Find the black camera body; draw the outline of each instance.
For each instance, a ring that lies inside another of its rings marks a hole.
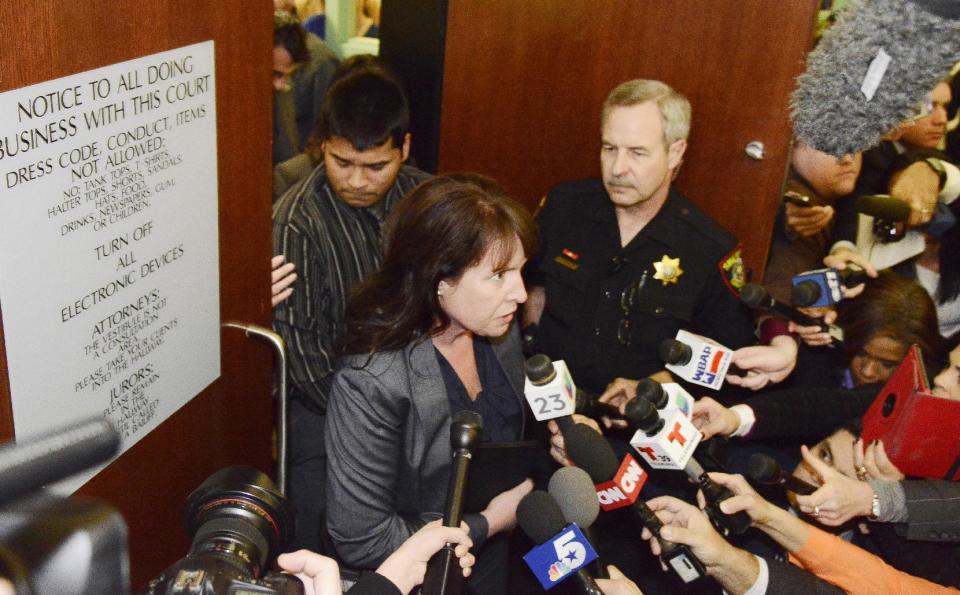
[[[282,550],[287,539],[292,534],[293,518],[287,501],[266,475],[250,467],[237,466],[222,469],[214,473],[189,496],[185,508],[184,521],[186,529],[193,537],[190,553],[151,581],[143,593],[149,595],[226,595],[230,594],[303,595],[303,584],[295,576],[274,572],[264,572],[268,561],[272,561]]]

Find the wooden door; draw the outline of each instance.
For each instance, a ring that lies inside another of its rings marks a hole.
[[[0,93],[208,40],[215,44],[217,166],[219,195],[220,319],[270,326],[269,273],[270,239],[271,86],[269,78],[272,25],[270,3],[241,0],[153,0],[149,2],[90,0],[70,1],[0,2],[0,34],[7,50],[0,64]],[[234,328],[221,330],[219,378],[79,490],[82,495],[99,498],[119,509],[128,523],[133,588],[137,588],[186,553],[189,543],[182,526],[182,512],[186,496],[216,469],[235,464],[251,465],[271,474],[272,406],[270,396],[272,355],[269,346],[251,341]],[[0,440],[14,436],[6,351],[0,348]],[[190,213],[184,212],[183,224],[189,223]]]
[[[740,239],[745,248],[745,260],[757,281],[764,268],[779,194],[786,169],[790,132],[787,101],[810,45],[817,1],[717,0],[461,0],[453,1],[384,2],[381,52],[386,59],[399,66],[410,88],[436,84],[442,72],[442,93],[433,95],[439,117],[439,138],[428,136],[435,130],[422,106],[414,106],[415,130],[427,132],[426,138],[414,136],[414,153],[432,164],[430,146],[436,147],[440,171],[471,170],[494,176],[531,209],[556,182],[599,175],[599,111],[606,94],[618,83],[638,77],[663,80],[687,96],[693,105],[692,131],[686,157],[677,181],[677,187]],[[441,62],[434,61],[428,35],[408,41],[403,30],[391,30],[391,18],[405,23],[445,23]],[[747,143],[757,140],[766,147],[763,161],[755,161],[744,154]]]

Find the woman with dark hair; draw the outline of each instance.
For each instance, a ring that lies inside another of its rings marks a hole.
[[[520,271],[536,242],[535,225],[530,215],[488,178],[466,174],[435,177],[417,186],[395,207],[388,224],[383,267],[356,290],[347,308],[341,346],[345,357],[335,376],[328,406],[326,444],[328,455],[328,529],[338,555],[351,567],[375,568],[422,525],[441,516],[445,504],[451,457],[449,430],[452,415],[466,408],[483,416],[483,441],[516,441],[524,434],[523,363],[519,335],[513,321],[518,307],[527,298]],[[514,526],[518,501],[533,487],[528,480],[494,498],[481,513],[463,516],[479,558],[469,585],[478,593],[506,592],[506,574],[502,562],[507,551],[504,539],[485,540]]]
[[[939,335],[936,309],[927,291],[914,280],[904,278],[890,271],[881,271],[877,278],[867,280],[863,294],[857,298],[841,302],[838,311],[838,322],[844,329],[844,347],[849,365],[846,384],[855,386],[884,382],[906,355],[912,344],[917,344],[926,357],[937,357],[943,353],[943,338]]]
[[[916,279],[925,287],[935,302],[941,336],[952,337],[960,334],[960,257],[960,224],[956,224],[938,238],[925,234],[925,250],[914,260]],[[960,203],[954,201],[950,208],[956,216],[960,216]]]

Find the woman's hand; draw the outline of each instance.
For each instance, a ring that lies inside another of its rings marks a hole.
[[[726,437],[732,435],[739,427],[741,421],[736,412],[726,407],[709,397],[704,397],[694,402],[692,418],[691,419],[696,428],[703,434],[703,440],[718,435]]]
[[[510,490],[505,491],[494,497],[481,513],[488,522],[488,537],[513,528],[516,523],[516,510],[523,497],[533,490],[533,481],[528,478]]]
[[[798,347],[797,341],[789,335],[780,335],[773,338],[769,345],[761,345],[744,347],[733,352],[731,362],[743,370],[747,370],[748,374],[743,377],[728,374],[725,379],[732,384],[741,386],[753,390],[758,390],[766,386],[769,382],[778,383],[785,379],[794,369],[797,361]]]
[[[608,404],[618,409],[623,413],[626,403],[635,398],[639,381],[625,378],[616,378],[613,382],[609,383],[605,390],[598,398],[599,402]],[[627,427],[627,421],[620,419],[613,419],[603,416],[603,422],[606,428],[614,427],[619,428],[623,428]]]
[[[789,322],[789,332],[796,333],[807,345],[812,347],[830,345],[832,342],[832,338],[828,332],[822,330],[820,326],[803,326],[793,322]],[[799,310],[804,313],[813,318],[821,318],[825,324],[831,324],[837,319],[837,313],[835,309],[831,307],[826,307],[822,308],[800,308]]]
[[[568,458],[565,448],[565,441],[557,423],[553,420],[549,420],[547,426],[550,433],[550,453],[552,458],[559,464],[566,467],[575,466],[575,463]],[[586,425],[597,432],[602,434],[598,423],[592,418],[578,414],[574,414],[571,416],[574,423]]]
[[[872,510],[873,490],[869,483],[848,477],[827,464],[811,453],[806,446],[801,446],[801,452],[804,461],[820,478],[821,486],[811,495],[797,495],[796,503],[802,512],[811,516],[824,525],[838,526],[855,517],[870,515]]]
[[[476,559],[468,550],[473,545],[468,535],[465,523],[458,528],[442,526],[441,521],[437,520],[427,524],[410,537],[391,555],[379,567],[376,572],[391,581],[402,593],[408,593],[423,582],[427,568],[427,564],[431,557],[448,543],[455,544],[455,552],[464,577],[469,576]]]
[[[862,480],[871,479],[901,481],[905,479],[905,475],[890,461],[885,452],[882,440],[874,440],[865,450],[863,439],[858,439],[854,446],[854,462],[858,477]]]

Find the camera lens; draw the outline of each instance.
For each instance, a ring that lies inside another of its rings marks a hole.
[[[219,470],[212,475],[189,496],[186,504],[184,520],[187,531],[193,536],[191,555],[207,553],[228,561],[244,574],[255,578],[261,576],[267,560],[278,554],[292,533],[292,515],[287,502],[268,476],[251,467],[237,466]]]

